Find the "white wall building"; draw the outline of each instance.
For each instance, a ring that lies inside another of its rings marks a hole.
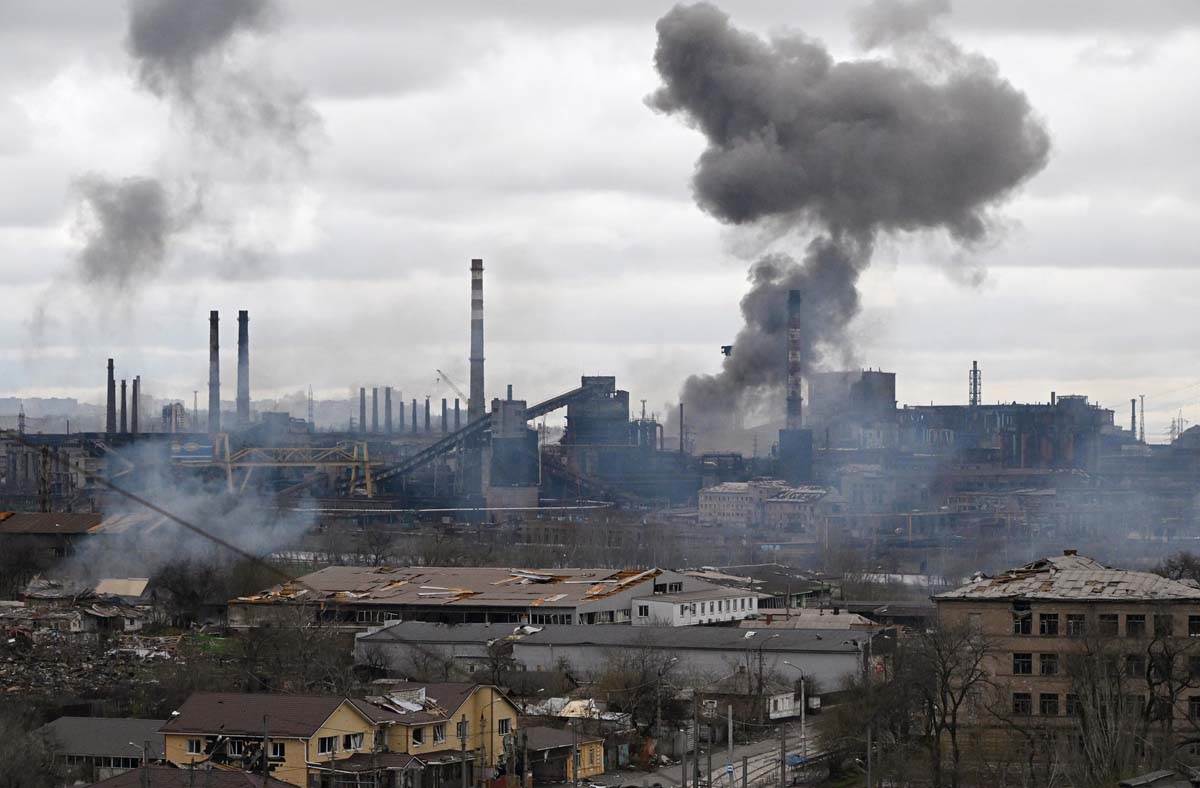
[[[751,591],[736,589],[713,589],[706,590],[638,597],[632,601],[633,610],[632,623],[636,626],[665,626],[680,627],[743,620],[757,613],[758,599],[764,595]]]

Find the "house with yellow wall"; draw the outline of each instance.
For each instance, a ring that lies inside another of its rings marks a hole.
[[[464,683],[395,683],[386,694],[360,699],[338,697],[261,694],[197,693],[191,696],[162,728],[166,761],[180,768],[213,766],[261,771],[264,751],[271,777],[304,788],[359,782],[381,786],[405,788],[461,783],[464,767],[470,783],[515,766],[515,738],[519,710],[497,687]]]

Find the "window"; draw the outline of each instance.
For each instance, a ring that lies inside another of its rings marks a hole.
[[[1189,637],[1200,637],[1200,615],[1188,615],[1188,633]]]
[[[1146,636],[1146,619],[1144,614],[1130,614],[1126,616],[1126,636],[1132,638],[1140,638]]]
[[[593,746],[588,748],[588,761],[590,766],[595,766],[597,763],[597,748]]]
[[[681,580],[680,582],[674,582],[668,583],[668,593],[677,593],[682,592],[683,588],[683,584]]]
[[[1014,715],[1030,715],[1032,712],[1032,701],[1030,693],[1018,692],[1012,694],[1012,706]]]
[[[1079,712],[1078,696],[1072,692],[1065,695],[1065,712],[1067,716],[1077,716]]]
[[[511,720],[508,718],[501,718],[498,722],[498,733],[501,735],[505,735],[511,733]]]
[[[1059,614],[1055,613],[1047,614],[1044,613],[1039,615],[1039,634],[1043,636],[1057,636],[1059,632]]]
[[[1098,620],[1098,630],[1100,635],[1116,637],[1119,633],[1118,614],[1099,614],[1097,618]]]
[[[1195,678],[1200,677],[1200,655],[1190,655],[1188,658],[1188,673],[1190,678]]]
[[[364,733],[353,733],[351,734],[344,734],[342,738],[342,746],[344,750],[353,750],[362,749],[364,738]]]
[[[424,728],[420,727],[416,727],[411,730],[411,738],[413,746],[418,746],[423,745],[424,739]]]
[[[969,630],[973,632],[982,632],[982,615],[979,613],[968,613],[967,617]]]
[[[1032,653],[1013,653],[1013,666],[1012,671],[1014,675],[1027,675],[1032,674]]]
[[[1146,657],[1142,654],[1130,654],[1126,656],[1126,673],[1131,678],[1140,678],[1144,676],[1146,671]]]
[[[465,720],[461,720],[456,725],[456,736],[460,741],[470,736],[469,725],[469,721]]]
[[[444,722],[433,726],[433,740],[434,744],[444,743],[446,739],[445,728]]]
[[[334,752],[336,745],[337,736],[327,736],[318,738],[318,746],[317,748],[318,754],[329,754]]]
[[[649,617],[649,605],[638,605],[637,612],[638,617],[643,618]]]
[[[201,740],[192,738],[187,740],[187,754],[202,754]]]
[[[285,742],[273,741],[270,744],[270,758],[275,759],[284,759],[286,756],[286,751]]]
[[[1059,712],[1059,695],[1051,693],[1042,693],[1039,697],[1039,714],[1043,716],[1058,716]]]
[[[1032,628],[1032,614],[1029,609],[1028,603],[1014,603],[1012,612],[1013,630],[1013,634],[1018,635],[1027,635],[1031,634]]]
[[[1045,653],[1040,655],[1039,659],[1040,667],[1040,674],[1044,676],[1053,676],[1058,674],[1059,670],[1059,655],[1054,653]]]
[[[227,751],[230,756],[242,756],[245,751],[245,742],[242,740],[235,740],[237,739],[228,741],[228,747]]]
[[[1200,695],[1193,695],[1188,697],[1188,715],[1193,720],[1200,720]]]
[[[1066,621],[1067,635],[1070,637],[1081,637],[1085,635],[1086,631],[1086,617],[1082,614],[1067,614]]]
[[[1155,614],[1153,619],[1154,625],[1154,633],[1156,637],[1164,637],[1173,635],[1173,616],[1170,614]]]

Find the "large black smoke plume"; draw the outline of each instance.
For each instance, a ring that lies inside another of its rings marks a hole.
[[[77,179],[74,192],[79,204],[84,245],[79,257],[79,270],[85,282],[126,290],[159,272],[181,232],[205,226],[227,236],[238,209],[212,196],[223,192],[217,183],[223,169],[242,182],[266,182],[286,176],[305,160],[307,135],[318,119],[301,93],[282,84],[260,68],[238,67],[234,51],[240,40],[268,32],[276,16],[269,0],[131,0],[126,45],[141,86],[166,103],[186,161],[178,168],[165,161],[154,174],[120,179],[95,173]],[[223,256],[239,244],[227,237],[217,246]]]
[[[1045,165],[1050,141],[1023,94],[999,76],[992,61],[964,52],[928,28],[929,20],[945,6],[936,0],[907,4],[893,1],[873,4],[859,18],[860,40],[869,46],[892,44],[897,48],[893,58],[835,61],[821,43],[794,32],[767,39],[733,28],[727,15],[712,5],[677,6],[659,20],[655,65],[664,83],[647,101],[657,111],[678,115],[705,135],[708,145],[697,162],[692,188],[699,206],[724,223],[760,226],[781,238],[803,233],[812,236],[802,261],[774,253],[751,266],[751,290],[740,302],[745,321],[720,374],[690,376],[680,393],[703,440],[731,425],[734,412],[750,410],[778,396],[785,378],[786,294],[789,289],[804,290],[804,364],[809,371],[832,353],[841,364],[854,359],[847,328],[859,309],[857,278],[867,266],[880,233],[942,229],[962,245],[981,241],[989,230],[986,210]]]

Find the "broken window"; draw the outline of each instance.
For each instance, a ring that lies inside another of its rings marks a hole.
[[[1013,628],[1013,634],[1018,635],[1027,635],[1031,634],[1032,628],[1032,614],[1027,603],[1022,603],[1018,602],[1013,604],[1012,614]]]
[[[1067,635],[1070,637],[1083,637],[1086,633],[1086,617],[1082,614],[1067,614],[1066,621]]]
[[[1188,615],[1188,633],[1189,637],[1200,637],[1200,615]]]
[[[419,746],[423,744],[424,738],[424,727],[417,727],[412,729],[411,734],[412,744],[415,746]]]
[[[1039,615],[1039,634],[1043,636],[1057,636],[1059,632],[1059,613],[1043,613]]]
[[[350,734],[344,734],[342,744],[344,750],[353,750],[362,749],[364,738],[364,733],[352,733]]]
[[[1146,618],[1144,614],[1128,614],[1126,617],[1126,637],[1135,638],[1140,638],[1146,636]]]
[[[1097,618],[1099,635],[1116,637],[1119,632],[1119,616],[1116,614],[1099,614]]]
[[[433,740],[434,744],[444,743],[446,738],[445,731],[445,724],[441,723],[433,726]]]

